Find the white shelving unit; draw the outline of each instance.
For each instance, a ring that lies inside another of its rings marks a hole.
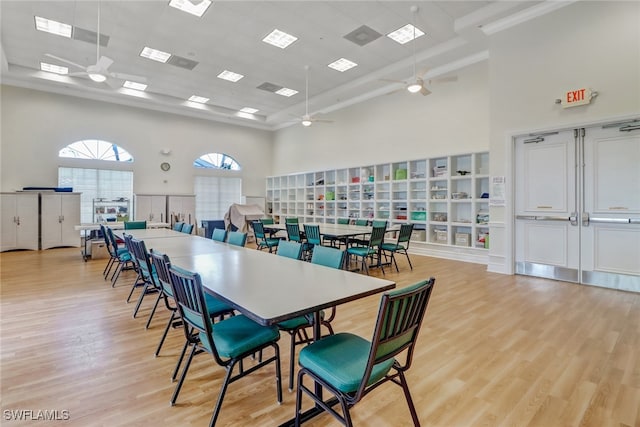
[[[286,217],[298,217],[302,222],[335,223],[340,218],[360,219],[386,219],[391,224],[414,223],[413,241],[427,244],[485,249],[485,238],[489,232],[488,218],[489,206],[489,152],[481,152],[356,167],[269,177],[266,182],[266,212],[281,222]]]

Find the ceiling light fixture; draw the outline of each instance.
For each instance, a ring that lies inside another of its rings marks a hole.
[[[328,67],[338,71],[343,72],[357,66],[358,64],[345,58],[341,58],[328,65]]]
[[[163,63],[166,63],[172,54],[148,47],[144,47],[140,55],[142,57]]]
[[[244,75],[233,72],[231,71],[225,70],[222,72],[217,76],[218,78],[233,82],[237,82],[238,81],[244,77]]]
[[[90,67],[87,68],[87,73],[91,80],[95,82],[101,83],[107,80],[106,76],[98,72],[91,72],[89,69]]]
[[[205,97],[194,95],[192,95],[188,100],[192,102],[194,102],[204,104],[208,102],[209,100],[210,99]]]
[[[405,44],[410,41],[414,40],[419,37],[425,34],[424,32],[417,28],[412,24],[408,24],[388,34],[387,37],[388,37],[400,44]],[[412,10],[415,7],[417,10],[417,6],[412,6]]]
[[[285,87],[278,90],[275,93],[283,96],[290,97],[298,93],[296,90],[288,88]]]
[[[297,40],[298,38],[294,36],[284,32],[277,29],[274,29],[270,34],[265,37],[262,41],[277,47],[284,49]]]
[[[125,88],[142,91],[146,90],[147,86],[148,85],[144,84],[127,80],[123,83],[123,87]]]
[[[253,108],[249,107],[245,107],[241,109],[238,111],[249,114],[254,114],[258,112],[260,110]]]
[[[41,61],[40,65],[40,69],[43,71],[62,75],[67,75],[68,73],[68,67],[65,67],[47,63]]]
[[[35,24],[37,30],[69,38],[71,38],[72,31],[72,27],[71,25],[55,21],[46,18],[35,16]]]
[[[208,8],[212,3],[210,0],[171,0],[168,5],[187,13],[200,17],[205,13]]]

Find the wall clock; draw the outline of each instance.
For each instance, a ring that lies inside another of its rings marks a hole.
[[[169,163],[167,162],[163,162],[162,164],[161,162],[160,168],[164,171],[168,171],[170,168],[171,167]]]

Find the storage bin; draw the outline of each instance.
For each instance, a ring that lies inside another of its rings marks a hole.
[[[426,220],[426,215],[427,215],[426,211],[419,211],[415,212],[412,212],[411,215],[411,219],[414,220],[418,220],[423,221],[421,220]]]
[[[441,243],[447,243],[448,239],[448,232],[443,230],[435,230],[435,232],[436,242]]]
[[[424,242],[426,239],[426,231],[424,230],[414,230],[412,233],[411,238],[412,240]]]
[[[329,191],[327,191],[325,195],[326,200],[335,200],[335,192]]]
[[[395,180],[405,180],[407,177],[407,170],[405,169],[397,169],[395,172]]]
[[[91,258],[94,259],[105,259],[109,257],[109,254],[105,243],[103,239],[102,241],[92,241],[91,244]]]
[[[470,246],[470,234],[466,233],[455,233],[455,245],[460,246]]]

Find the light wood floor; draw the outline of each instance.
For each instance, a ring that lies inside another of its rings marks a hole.
[[[408,379],[423,426],[640,426],[640,295],[540,279],[487,273],[486,266],[415,256],[413,273],[401,259],[401,273],[389,272],[385,276],[402,286],[435,275],[436,284],[418,343],[418,350]],[[148,298],[138,318],[132,318],[133,304],[124,303],[133,277],[125,274],[114,289],[100,276],[106,260],[82,261],[78,249],[56,249],[37,252],[1,253],[1,402],[3,426],[32,425],[32,422],[6,421],[6,411],[24,409],[69,411],[70,420],[57,422],[70,426],[207,426],[224,371],[206,354],[196,357],[175,408],[168,405],[173,388],[170,376],[183,341],[180,329],[171,331],[160,357],[152,356],[167,318],[167,310],[160,309],[148,331],[144,327],[152,298]],[[285,390],[283,404],[276,404],[273,368],[264,369],[230,385],[218,424],[226,426],[275,426],[293,416],[295,395]],[[373,392],[353,409],[354,424],[361,426],[411,426],[411,420],[400,388],[390,385]],[[377,296],[339,307],[334,329],[370,337],[379,301]],[[288,373],[288,335],[281,336],[283,383]],[[307,425],[316,426],[339,425],[326,414]],[[265,286],[277,278],[265,278]]]

